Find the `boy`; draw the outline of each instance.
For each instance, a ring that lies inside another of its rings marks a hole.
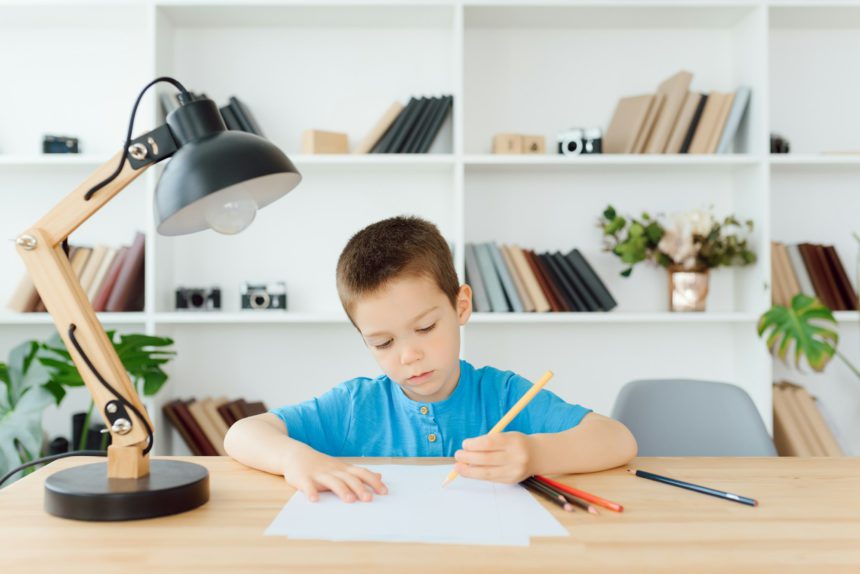
[[[477,369],[459,358],[459,327],[465,325],[472,311],[470,286],[459,285],[448,245],[434,225],[415,217],[395,217],[370,225],[352,237],[337,261],[337,289],[344,309],[385,374],[375,379],[359,378],[345,382],[316,399],[237,421],[224,439],[227,453],[243,464],[285,477],[286,481],[315,502],[319,491],[330,490],[346,502],[371,501],[372,493],[385,494],[387,490],[380,475],[333,457],[378,456],[455,456],[455,470],[464,477],[514,483],[534,474],[589,472],[624,465],[637,454],[636,440],[623,424],[564,401],[544,388],[503,432],[492,436],[485,434],[530,387],[530,383],[518,375],[488,367]]]

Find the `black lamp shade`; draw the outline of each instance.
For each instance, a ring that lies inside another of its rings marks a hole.
[[[193,233],[211,227],[206,218],[207,211],[220,204],[237,199],[252,199],[259,209],[283,196],[299,184],[302,177],[286,155],[276,146],[264,138],[247,132],[226,130],[213,132],[206,137],[188,142],[181,146],[166,166],[156,189],[155,203],[158,232],[163,235],[179,235]]]

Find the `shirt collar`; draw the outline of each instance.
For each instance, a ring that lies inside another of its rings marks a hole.
[[[389,379],[391,383],[394,387],[393,394],[398,405],[405,409],[408,413],[419,414],[422,407],[427,407],[431,412],[436,413],[446,412],[455,408],[468,394],[468,388],[474,380],[474,369],[471,364],[464,360],[460,360],[460,374],[457,385],[449,397],[440,401],[435,402],[415,401],[409,398],[397,383]]]

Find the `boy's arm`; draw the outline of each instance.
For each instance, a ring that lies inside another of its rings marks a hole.
[[[465,477],[511,483],[518,482],[533,474],[559,474],[592,472],[620,466],[630,461],[637,454],[637,444],[631,432],[620,422],[592,412],[586,415],[578,425],[563,432],[527,435],[517,432],[504,432],[493,435],[485,435],[464,441],[463,448],[455,453],[457,471]]]
[[[274,474],[283,475],[290,485],[304,492],[312,502],[318,500],[318,491],[330,490],[346,502],[369,501],[372,497],[365,484],[378,494],[385,494],[388,490],[381,480],[381,476],[366,469],[348,464],[338,459],[319,452],[307,445],[289,437],[286,426],[279,417],[269,412],[241,419],[233,424],[225,437],[224,446],[227,453],[240,463]]]

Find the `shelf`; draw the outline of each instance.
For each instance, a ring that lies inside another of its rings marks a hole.
[[[829,2],[825,0],[819,2],[800,4],[796,2],[775,0],[770,3],[771,8],[769,18],[771,29],[819,29],[824,30],[860,28],[860,3],[851,0],[845,1]]]
[[[860,153],[856,154],[779,154],[771,155],[768,160],[771,166],[777,169],[825,169],[829,168],[852,169],[856,169],[860,168]]]
[[[741,313],[737,312],[721,313],[717,312],[693,313],[681,313],[659,312],[655,313],[619,312],[603,313],[474,313],[470,322],[478,324],[590,324],[610,323],[615,324],[621,323],[638,324],[735,323],[755,324],[759,316],[753,313]]]
[[[302,313],[271,311],[207,312],[188,311],[190,312],[168,312],[155,314],[155,322],[160,325],[202,325],[225,324],[338,324],[349,325],[348,318],[342,313]]]
[[[838,323],[855,323],[860,322],[860,312],[856,311],[837,311],[833,313]]]
[[[46,313],[24,313],[18,314],[5,312],[7,313],[0,313],[0,326],[9,325],[54,325],[53,317]],[[100,322],[104,325],[113,325],[144,324],[146,317],[145,313],[140,312],[130,312],[126,313],[98,313],[97,316]]]
[[[25,168],[62,167],[82,167],[95,168],[100,166],[109,160],[110,156],[80,154],[35,154],[33,155],[0,155],[0,168]]]
[[[589,170],[610,168],[625,169],[649,169],[706,170],[710,169],[731,170],[757,165],[762,161],[758,157],[746,155],[643,155],[602,154],[570,156],[555,155],[466,155],[463,162],[468,170],[497,170],[502,171],[540,169],[565,170]]]
[[[390,170],[394,171],[404,169],[424,171],[444,171],[453,169],[455,163],[454,156],[450,154],[368,154],[318,155],[290,154],[290,159],[300,171],[305,169],[348,170],[362,169],[375,170]]]

